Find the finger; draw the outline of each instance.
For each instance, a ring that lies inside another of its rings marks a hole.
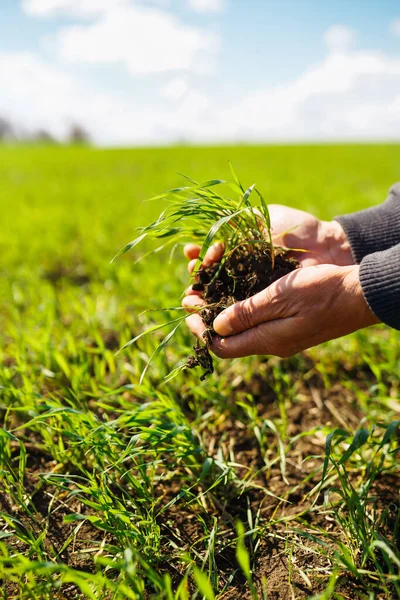
[[[191,243],[185,245],[183,251],[186,258],[190,260],[195,259],[197,259],[200,253],[200,249],[201,249],[199,245]]]
[[[201,318],[198,314],[192,313],[186,319],[186,323],[191,331],[200,341],[204,342],[203,333],[205,332],[206,328]]]
[[[188,270],[191,275],[193,271],[195,266],[197,263],[198,262],[197,259],[193,259],[189,261],[188,266]]]
[[[221,243],[216,243],[209,248],[202,262],[202,267],[207,267],[211,266],[215,263],[220,261],[223,255],[224,251],[224,245]],[[188,265],[188,270],[191,275],[197,262],[198,255],[191,259]]]
[[[293,277],[296,271],[285,276],[257,294],[243,301],[233,304],[218,315],[214,321],[213,326],[218,335],[223,337],[236,334],[252,328],[263,322],[284,317],[290,317],[295,313],[294,305],[290,300],[292,295],[291,290]]]
[[[224,245],[219,242],[212,245],[208,250],[205,256],[202,264],[206,267],[220,261],[223,255],[224,251]]]
[[[182,306],[190,312],[198,311],[201,306],[204,306],[205,303],[199,296],[195,295],[190,295],[185,297],[184,297],[182,301]]]
[[[216,336],[213,340],[211,348],[216,355],[221,358],[238,358],[253,355],[265,354],[283,357],[291,356],[302,349],[296,342],[296,329],[298,325],[295,318],[290,318],[286,319],[280,319],[263,323],[236,335],[223,338]]]
[[[311,252],[296,252],[292,251],[288,256],[295,258],[301,265],[303,267],[315,266],[319,264],[324,264],[320,257],[316,254]]]
[[[272,236],[275,244],[283,245],[283,241],[284,233],[290,226],[287,220],[287,214],[284,206],[277,204],[269,204],[268,207],[272,228]]]
[[[185,291],[185,296],[189,296],[193,295],[197,296],[201,296],[202,292],[197,290],[193,290],[193,286],[191,284]]]

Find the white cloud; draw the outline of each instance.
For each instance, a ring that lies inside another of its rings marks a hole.
[[[346,26],[342,25],[334,25],[327,30],[324,36],[325,43],[330,51],[343,51],[347,50],[353,46],[356,40],[357,36],[356,32],[352,29]]]
[[[227,7],[227,0],[189,0],[189,6],[195,11],[201,13],[221,13],[225,11]]]
[[[92,17],[109,11],[122,6],[128,6],[131,0],[23,0],[22,7],[25,13],[29,15],[39,17],[67,16],[86,17]]]
[[[398,19],[396,19],[390,23],[390,30],[392,34],[396,36],[400,36],[400,18]]]
[[[195,26],[187,25],[170,13],[158,9],[132,5],[128,7],[115,8],[103,14],[95,22],[63,28],[56,36],[56,46],[63,61],[81,63],[119,63],[125,65],[129,72],[134,75],[179,70],[188,70],[200,73],[210,71],[213,65],[213,59],[218,47],[218,40],[216,36]]]
[[[79,80],[65,67],[51,65],[39,57],[24,53],[0,53],[0,115],[5,114],[30,127],[46,127],[59,136],[63,133],[68,122],[77,121],[83,124],[100,144],[126,144],[161,143],[178,140],[199,141],[234,141],[372,139],[400,139],[400,56],[390,55],[379,51],[346,49],[338,51],[336,45],[316,64],[286,83],[268,87],[262,86],[252,93],[230,95],[228,105],[224,94],[214,95],[214,78],[203,80],[210,81],[208,90],[202,90],[201,78],[196,78],[197,85],[189,86],[186,76],[174,75],[163,87],[157,74],[151,80],[152,95],[140,102],[130,84],[118,93],[101,91],[86,81]],[[159,95],[153,88],[158,85]]]
[[[185,80],[177,77],[170,80],[167,85],[163,88],[162,93],[163,97],[173,100],[177,100],[181,98],[185,95],[188,90],[188,86]]]
[[[210,103],[206,95],[195,91],[188,91],[181,97],[179,107],[173,104],[168,107],[155,98],[154,103],[138,104],[134,98],[111,92],[98,91],[88,87],[85,83],[64,70],[48,64],[37,56],[27,53],[4,53],[0,54],[0,115],[5,116],[29,131],[43,128],[60,138],[64,138],[70,123],[77,122],[83,125],[91,134],[96,142],[102,145],[158,143],[164,143],[182,137],[190,137],[190,129],[193,122],[202,122],[204,111],[208,109]]]
[[[119,7],[131,7],[138,0],[22,0],[22,7],[25,13],[31,16],[39,17],[70,16],[83,18],[90,17],[110,12]],[[196,12],[201,13],[221,13],[225,11],[229,0],[186,0],[190,8]],[[147,0],[148,5],[165,6],[169,4],[168,0]]]
[[[120,110],[127,116],[127,107],[123,107],[120,99],[87,89],[83,83],[64,71],[45,62],[37,56],[27,53],[4,53],[0,54],[0,113],[6,116],[29,131],[44,127],[58,137],[64,137],[71,122],[79,121],[100,140],[108,141],[101,123],[109,120],[111,129],[114,112]],[[112,134],[119,136],[118,127]]]
[[[131,74],[153,73],[174,70],[189,70],[200,73],[212,70],[215,55],[218,48],[218,36],[199,27],[186,24],[177,16],[159,7],[165,6],[166,0],[147,0],[146,3],[132,0],[22,0],[22,7],[28,15],[38,17],[74,17],[81,22],[74,25],[62,28],[45,41],[47,47],[57,51],[60,57],[67,62],[96,63],[103,64],[120,63],[125,65]],[[198,10],[221,10],[226,0],[189,0],[196,4]]]
[[[13,54],[9,53],[0,53],[0,112],[16,118],[19,122],[30,127],[47,126],[57,133],[61,132],[63,124],[59,120],[61,114],[68,109],[69,98],[74,98],[74,88],[72,78],[67,74],[60,71],[56,68],[50,66],[31,54],[22,52]]]
[[[393,101],[400,96],[400,57],[391,57],[379,52],[367,51],[338,52],[332,51],[321,63],[287,84],[250,94],[228,110],[223,112],[218,120],[220,132],[232,139],[318,139],[400,138],[400,114],[393,110]]]

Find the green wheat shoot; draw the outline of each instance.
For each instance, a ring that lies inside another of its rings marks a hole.
[[[192,274],[192,278],[196,275],[209,248],[214,242],[219,241],[224,244],[225,252],[221,262],[221,267],[229,255],[241,244],[264,244],[270,253],[272,268],[274,264],[274,248],[272,238],[270,217],[268,207],[262,195],[255,184],[245,189],[240,182],[231,164],[230,166],[233,179],[229,181],[217,179],[199,183],[192,179],[184,176],[189,185],[166,191],[148,200],[169,202],[155,221],[146,226],[137,229],[137,236],[120,250],[115,256],[112,261],[140,244],[146,239],[155,240],[158,245],[149,253],[145,254],[142,258],[171,246],[175,247],[190,242],[197,242],[201,247],[199,256]],[[183,321],[187,318],[186,314],[158,326],[151,327],[126,343],[121,350],[137,342],[142,336],[169,325],[173,325],[172,331],[164,338],[151,357],[142,374],[141,381],[150,363],[166,345]],[[233,192],[230,196],[215,191],[219,185]],[[184,368],[183,364],[178,370]]]

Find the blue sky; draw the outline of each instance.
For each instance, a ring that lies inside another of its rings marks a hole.
[[[0,4],[0,113],[28,130],[45,127],[61,138],[72,122],[80,122],[88,128],[96,142],[103,145],[167,143],[178,141],[205,142],[362,139],[398,139],[400,135],[400,3],[395,0],[152,0],[3,0]]]

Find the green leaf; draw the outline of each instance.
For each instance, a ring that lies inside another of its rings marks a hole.
[[[250,196],[255,187],[255,184],[252,184],[245,192],[242,197],[241,201],[239,205],[244,204],[251,209],[252,208],[249,199]]]
[[[110,262],[112,263],[120,256],[124,254],[130,250],[132,248],[138,244],[146,237],[147,233],[144,233],[138,237],[127,244],[114,256]]]
[[[206,188],[221,184],[222,183],[226,183],[224,180],[216,179],[214,180],[207,181],[201,184],[197,184],[190,186],[186,186],[170,189],[163,192],[151,198],[150,200],[157,200],[162,199],[171,195],[180,194],[183,192],[188,192],[193,191],[197,189]],[[185,176],[185,178],[191,180]]]
[[[193,573],[196,584],[200,592],[206,600],[215,600],[215,595],[213,590],[209,579],[206,574],[202,571],[196,566],[194,566]]]
[[[201,188],[206,188],[211,187],[222,184],[227,183],[225,180],[217,179],[213,179],[215,180],[210,180],[204,183],[199,186]]]
[[[148,361],[141,375],[139,383],[141,385],[149,366],[153,360],[163,349],[168,343],[175,333],[181,324],[185,317],[179,320],[179,322],[173,329],[162,341],[155,350]]]
[[[268,240],[270,244],[272,262],[274,265],[274,247],[272,237],[271,222],[269,210],[267,204],[264,199],[262,195],[258,190],[256,187],[256,192],[258,195],[261,203],[262,209],[263,214],[266,222],[267,228]]]
[[[10,440],[17,441],[20,445],[21,447],[22,443],[16,436],[15,436],[10,432],[0,427],[0,437],[4,437],[9,439]]]
[[[242,193],[244,193],[244,189],[241,183],[240,182],[231,162],[232,161],[228,161],[229,167],[233,178],[239,189]]]
[[[118,354],[135,343],[140,339],[146,335],[152,333],[169,325],[186,319],[187,315],[181,316],[168,322],[159,325],[155,325],[149,328],[136,336],[125,344],[115,353]]]
[[[241,209],[234,212],[219,219],[209,230],[206,237],[201,249],[200,254],[194,269],[193,273],[194,275],[201,263],[204,258],[207,251],[211,245],[213,240],[217,234],[220,229],[226,224],[240,214],[248,210],[247,206],[246,208]]]
[[[198,186],[199,184],[195,180],[188,176],[182,173],[178,172],[177,174],[181,176],[191,182],[193,185]]]
[[[86,516],[82,514],[78,513],[71,513],[73,514],[64,515],[63,520],[64,523],[70,523],[78,521],[82,521],[86,520]]]
[[[88,581],[77,572],[71,572],[73,573],[68,572],[68,573],[62,575],[62,579],[63,583],[72,583],[76,586],[78,586],[80,590],[85,596],[91,600],[95,600],[99,597],[94,592]]]
[[[389,424],[387,428],[383,438],[379,446],[380,450],[384,445],[389,443],[394,436],[400,424],[400,420],[396,420]]]
[[[158,238],[163,238],[178,234],[178,233],[182,231],[182,229],[180,228],[173,228],[163,233],[156,236]]]
[[[167,190],[149,199],[149,201],[159,200],[164,198],[170,195],[178,194],[182,192],[186,192],[194,188],[192,187],[194,186],[182,186],[184,187],[180,187]]]
[[[277,429],[274,423],[271,420],[267,419],[265,421],[266,426],[273,431],[277,438],[279,450],[280,459],[280,463],[282,478],[287,485],[290,485],[286,477],[286,459],[285,450],[281,438]]]
[[[392,562],[392,563],[396,564],[397,568],[400,569],[400,560],[398,555],[394,553],[392,549],[382,540],[374,540],[371,545],[371,549],[372,549],[376,547],[380,548],[389,558]]]
[[[236,555],[238,563],[240,567],[246,578],[250,577],[250,561],[249,554],[247,550],[243,544],[238,544],[236,550]]]
[[[343,543],[338,543],[339,547],[340,547],[341,553],[336,550],[334,554],[343,565],[347,567],[352,574],[357,578],[357,567],[350,552]]]
[[[263,211],[264,216],[266,220],[268,231],[271,227],[270,215],[269,210],[264,198],[257,188],[256,187],[256,192],[260,200]]]
[[[352,442],[341,458],[338,462],[339,465],[343,464],[355,452],[368,440],[370,434],[368,430],[364,429],[359,429],[356,433]]]
[[[326,439],[325,446],[325,457],[323,466],[323,470],[320,485],[321,488],[325,480],[328,467],[331,450],[332,441],[334,436],[338,436],[342,438],[348,437],[348,433],[341,428],[336,428],[333,432],[329,433]]]

